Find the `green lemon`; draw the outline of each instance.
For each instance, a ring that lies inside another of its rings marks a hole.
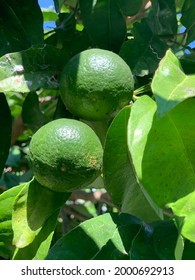
[[[90,49],[82,52],[73,57],[66,65],[62,73],[60,83],[60,92],[62,100],[69,111],[74,115],[83,119],[94,121],[99,121],[109,119],[115,116],[118,111],[130,102],[133,93],[134,83],[132,73],[129,67],[121,57],[110,51],[99,49]]]
[[[30,163],[35,179],[42,185],[54,191],[61,192],[70,192],[85,187],[99,176],[101,171],[103,150],[100,142],[94,131],[87,125],[79,121],[71,119],[59,119],[50,122],[39,129],[32,137],[29,147],[29,157]]]

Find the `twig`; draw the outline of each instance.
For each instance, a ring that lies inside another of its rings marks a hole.
[[[19,136],[23,133],[26,128],[25,127],[23,123],[22,117],[20,114],[14,121],[12,125],[12,132],[11,141],[11,145],[12,147],[15,143],[18,137]]]

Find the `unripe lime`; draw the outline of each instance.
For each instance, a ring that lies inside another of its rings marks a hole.
[[[114,117],[119,110],[129,103],[132,97],[134,85],[133,77],[130,68],[123,59],[111,51],[99,49],[90,49],[82,52],[73,57],[66,65],[61,75],[60,88],[61,97],[68,110],[75,116],[88,120],[94,120],[96,121],[108,119]]]
[[[36,180],[42,185],[54,191],[61,192],[70,192],[85,187],[99,176],[102,165],[102,155],[103,153],[101,143],[93,130],[87,125],[79,121],[71,119],[59,119],[48,123],[40,128],[32,137],[29,147],[29,158],[31,167]]]

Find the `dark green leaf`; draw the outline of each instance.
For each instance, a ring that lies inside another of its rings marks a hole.
[[[47,256],[51,243],[57,219],[59,212],[59,210],[55,212],[48,218],[38,234],[35,238],[32,243],[27,246],[23,248],[17,248],[14,253],[13,259],[16,260],[42,260]]]
[[[1,133],[0,142],[0,177],[2,173],[9,153],[9,151],[11,140],[12,122],[10,110],[5,96],[3,93],[0,93],[0,129]]]
[[[56,11],[58,14],[60,12],[62,7],[64,3],[64,0],[54,0],[54,3]]]
[[[181,57],[180,62],[183,69],[186,75],[187,74],[195,74],[195,52],[190,53],[192,54],[185,54],[185,55]]]
[[[130,251],[130,258],[134,260],[154,260],[152,259],[159,260],[157,259],[166,260],[175,260],[175,250],[177,242],[178,237],[178,233],[177,229],[175,225],[172,221],[163,221],[159,222],[149,225],[144,225],[137,234],[134,239]]]
[[[186,99],[195,96],[195,75],[187,76],[183,72],[179,61],[175,55],[169,49],[165,56],[161,61],[159,66],[152,81],[151,87],[155,97],[157,104],[157,112],[159,117],[163,116],[170,111],[177,105],[182,102]]]
[[[25,99],[25,100],[22,107],[22,117],[24,125],[31,129],[35,133],[38,129],[49,121],[45,115],[41,112],[39,103],[38,96],[36,93],[37,92],[30,92]]]
[[[182,258],[184,260],[195,260],[195,243],[188,240],[185,240],[184,250]]]
[[[186,44],[188,44],[193,41],[195,40],[195,23],[194,19],[195,9],[195,4],[194,0],[186,0],[183,5],[181,13],[182,13],[181,22],[187,29],[188,31],[187,35]]]
[[[146,96],[142,96],[136,101],[132,107],[128,128],[129,131],[128,138],[129,149],[138,178],[144,188],[158,206],[163,208],[167,204],[175,201],[185,196],[194,190],[195,182],[195,160],[194,156],[195,152],[195,146],[194,142],[195,138],[195,120],[194,116],[195,108],[195,99],[191,98],[186,100],[180,104],[164,117],[159,119],[156,114],[156,105],[153,100]]]
[[[59,209],[68,198],[70,194],[68,193],[62,193],[54,192],[48,189],[43,187],[34,179],[33,180],[25,184],[23,188],[16,198],[14,206],[13,217],[13,226],[14,236],[13,243],[19,248],[23,248],[31,244],[36,237],[40,232],[48,218],[58,209]]]
[[[129,253],[131,261],[132,260],[156,260],[160,259],[156,253],[154,248],[153,241],[153,228],[148,225],[144,225],[146,226],[141,227],[139,231],[135,237],[132,242],[132,245]]]
[[[131,39],[125,42],[122,46],[119,54],[126,62],[130,67],[134,75],[139,76],[143,76],[148,75],[152,73],[153,74],[158,66],[159,62],[163,57],[167,49],[167,45],[162,41],[154,34],[152,32],[147,23],[145,19],[139,23],[135,23],[132,32],[134,36],[134,39]]]
[[[89,35],[95,46],[101,48],[110,50],[116,52],[118,52],[125,38],[126,34],[126,24],[117,1],[113,0],[99,0],[95,1],[91,0],[87,1],[83,0],[80,0],[81,17],[83,21],[85,27]]]
[[[131,109],[129,105],[122,110],[115,118],[109,128],[105,144],[103,165],[105,186],[111,197],[114,204],[120,207],[121,211],[127,213],[134,215],[143,220],[149,222],[160,219],[157,214],[148,201],[143,193],[141,188],[139,184],[135,173],[134,168],[130,162],[128,153],[127,140],[127,126]]]
[[[174,214],[178,217],[179,217],[183,224],[181,230],[181,234],[186,238],[195,243],[194,229],[195,217],[194,212],[195,214],[195,193],[194,191],[189,194],[179,199],[175,202],[168,204],[167,206],[171,208]]]
[[[109,259],[112,257],[115,259],[120,256],[124,257],[127,253],[126,249],[128,250],[130,246],[132,240],[134,236],[140,228],[141,222],[135,218],[130,215],[126,214],[111,214],[107,213],[91,219],[82,223],[60,239],[57,242],[50,250],[48,255],[45,259],[60,260],[72,260],[95,259],[100,254],[104,251]],[[121,232],[122,227],[129,225],[127,230]]]
[[[37,0],[31,0],[27,1],[23,0],[18,1],[10,0],[4,1],[6,0],[0,0],[0,35],[0,56],[10,52],[14,52],[29,48],[33,45],[38,44],[43,44],[43,23],[42,14],[39,6]]]
[[[58,72],[61,71],[67,61],[67,55],[61,50],[51,46],[45,46],[35,47],[35,46],[27,50],[19,52],[7,54],[0,58],[0,90],[3,91],[26,92],[34,91],[42,87],[48,89],[55,89],[59,87],[58,80],[57,81]]]
[[[12,252],[14,248],[12,244],[13,235],[12,226],[12,214],[14,202],[16,197],[21,190],[23,186],[24,185],[20,185],[4,192],[0,195],[0,256],[10,259]]]
[[[143,4],[144,1],[142,0],[133,0],[135,1],[129,0],[119,0],[118,3],[119,1],[120,8],[121,8],[124,15],[127,16],[133,16],[138,13]]]
[[[156,35],[167,35],[165,36],[176,34],[177,32],[177,28],[176,9],[175,0],[153,0],[152,2],[153,16],[152,16],[150,21],[150,25]]]
[[[175,250],[177,243],[178,235],[178,231],[173,221],[166,221],[162,222],[159,222],[153,225],[154,226],[153,239],[153,243],[155,251],[159,258],[163,260],[174,260],[175,258]]]
[[[63,102],[60,96],[58,96],[58,99],[55,112],[53,118],[53,119],[64,118],[73,118],[72,114],[66,109],[66,107]]]

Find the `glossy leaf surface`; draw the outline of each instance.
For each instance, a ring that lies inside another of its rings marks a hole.
[[[130,106],[126,107],[116,116],[108,130],[104,151],[104,159],[103,163],[104,169],[104,179],[106,188],[110,195],[114,204],[120,208],[122,212],[128,213],[134,215],[147,222],[159,219],[157,214],[148,201],[144,195],[141,188],[139,184],[135,173],[134,168],[129,157],[127,142],[127,126],[130,115],[131,110]]]
[[[108,213],[94,218],[84,222],[57,241],[57,242],[50,250],[46,260],[78,260],[95,259],[102,251],[104,246],[111,249],[109,253],[105,248],[106,253],[115,256],[115,258],[122,258],[128,255],[127,251],[129,250],[132,239],[139,229],[140,227],[140,221],[133,217],[129,215],[125,214],[110,214]],[[124,236],[124,231],[122,230],[124,226],[128,226]]]
[[[195,145],[194,141],[195,137],[195,121],[194,117],[195,107],[195,99],[189,99],[179,105],[163,118],[159,119],[156,114],[156,105],[154,101],[146,96],[139,98],[132,107],[128,128],[128,141],[129,149],[138,178],[144,188],[158,206],[163,208],[167,204],[175,201],[185,196],[194,190],[195,180],[195,160],[194,156],[195,152]]]
[[[26,92],[34,91],[42,87],[45,88],[54,89],[58,88],[57,74],[64,66],[67,60],[67,55],[62,53],[62,51],[56,48],[51,46],[47,46],[37,47],[34,46],[29,49],[24,51],[14,53],[10,53],[0,58],[0,90],[3,91]]]
[[[170,207],[175,215],[180,218],[182,224],[181,233],[184,237],[191,241],[195,243],[194,227],[195,219],[194,215],[195,209],[195,192],[193,192],[183,197],[175,202],[168,205],[168,207]]]
[[[49,217],[63,205],[68,198],[70,194],[68,193],[59,193],[51,191],[49,189],[42,187],[35,179],[25,184],[21,191],[18,195],[16,199],[14,204],[13,219],[13,225],[14,237],[13,242],[17,248],[23,248],[27,246],[32,243],[35,238],[40,232],[45,223]]]
[[[176,56],[169,49],[165,56],[161,61],[159,67],[156,72],[151,85],[157,104],[157,108],[158,116],[161,117],[170,111],[181,102],[188,98],[195,96],[195,75],[188,76],[182,71],[180,63]]]
[[[9,258],[14,248],[12,244],[13,235],[12,226],[12,214],[14,202],[16,197],[21,190],[23,186],[24,185],[20,185],[4,192],[0,195],[0,256],[2,257]]]
[[[23,248],[16,248],[13,258],[15,260],[43,260],[46,256],[48,253],[50,247],[56,224],[56,220],[57,220],[59,214],[59,210],[55,212],[48,218],[38,234],[32,242],[27,246]]]

